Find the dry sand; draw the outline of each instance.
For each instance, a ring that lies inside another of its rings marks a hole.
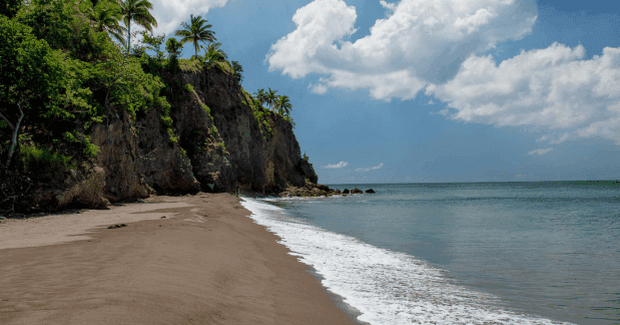
[[[247,217],[250,213],[237,202],[236,197],[225,194],[201,194],[189,197],[157,197],[150,199],[161,203],[139,203],[113,207],[109,210],[90,210],[80,213],[0,222],[0,323],[13,324],[299,324],[357,324],[339,308],[315,277],[308,273],[306,266],[290,255],[285,247],[276,242],[277,238]],[[128,226],[115,229],[106,228],[122,222]]]

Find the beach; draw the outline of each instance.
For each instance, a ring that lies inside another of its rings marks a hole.
[[[193,196],[172,197],[162,196],[152,197],[141,203],[130,203],[114,206],[107,210],[85,210],[62,214],[18,220],[4,220],[0,225],[0,323],[5,324],[359,324],[338,307],[338,303],[309,271],[307,265],[301,263],[282,245],[277,242],[279,238],[247,217],[251,213],[238,203],[239,198],[226,194],[200,194]]]

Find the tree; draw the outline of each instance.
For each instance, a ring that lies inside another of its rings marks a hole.
[[[118,8],[101,6],[98,6],[91,9],[88,13],[88,18],[92,21],[94,25],[94,29],[99,32],[107,31],[113,37],[121,43],[123,43],[123,34],[127,29],[118,23],[119,18],[121,18],[118,12]]]
[[[147,49],[151,50],[155,53],[155,57],[158,61],[159,60],[163,59],[164,55],[164,53],[161,48],[161,47],[164,42],[165,36],[165,34],[156,36],[155,37],[152,33],[150,34],[146,32],[142,32],[143,39],[143,43],[147,45]]]
[[[152,33],[152,27],[157,27],[157,22],[148,9],[152,9],[152,4],[147,0],[124,0],[119,3],[119,11],[127,30],[127,42],[125,45],[128,54],[131,48],[131,23],[134,22],[148,31]]]
[[[52,49],[46,41],[37,39],[32,33],[32,28],[0,15],[0,44],[11,44],[11,46],[0,46],[0,113],[1,127],[8,127],[11,131],[10,143],[5,164],[7,168],[11,163],[12,156],[17,142],[19,130],[22,125],[42,125],[41,133],[52,133],[57,131],[45,130],[45,126],[49,126],[53,121],[73,118],[76,113],[89,113],[91,108],[85,100],[92,93],[81,85],[81,80],[75,76],[83,70],[82,61],[69,59],[60,51]]]
[[[275,103],[275,107],[277,114],[283,116],[287,116],[289,115],[292,108],[292,104],[290,103],[290,99],[288,96],[284,95],[283,96],[279,96]]]
[[[212,42],[216,40],[214,36],[214,32],[209,28],[212,28],[212,24],[208,24],[208,21],[200,16],[195,17],[192,13],[190,16],[190,24],[184,22],[180,25],[185,29],[177,30],[175,33],[176,36],[181,36],[183,37],[180,42],[183,44],[190,41],[193,43],[195,51],[195,56],[198,57],[199,43],[202,42]]]
[[[260,103],[260,105],[264,105],[266,103],[267,99],[267,95],[264,89],[258,89],[256,93],[254,94],[256,98]]]
[[[19,9],[22,5],[23,0],[3,0],[0,4],[0,15],[4,15],[10,18],[13,18]]]
[[[168,51],[170,58],[174,57],[174,58],[178,57],[181,53],[182,49],[182,44],[175,38],[169,38],[166,43],[166,50]]]
[[[278,90],[272,90],[270,87],[269,90],[267,94],[266,95],[266,104],[268,105],[273,109],[275,106],[278,99],[278,95],[276,95],[277,91]]]
[[[221,45],[221,43],[210,43],[205,54],[205,59],[209,62],[217,62],[224,61],[227,59],[227,55],[221,50],[219,48]]]
[[[241,65],[236,61],[232,61],[232,65],[233,71],[234,76],[238,83],[241,83],[243,77],[242,76],[243,69]]]

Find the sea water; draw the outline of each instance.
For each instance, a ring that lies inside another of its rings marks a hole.
[[[528,182],[522,183],[401,184],[336,185],[331,188],[374,188],[376,194],[313,198],[267,199],[244,199],[244,206],[253,212],[251,218],[279,236],[292,253],[318,273],[327,289],[343,298],[344,302],[359,311],[358,320],[374,325],[430,324],[620,324],[620,188],[616,182]]]

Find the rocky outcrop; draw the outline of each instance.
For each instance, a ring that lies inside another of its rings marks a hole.
[[[238,188],[243,191],[264,194],[275,194],[285,190],[289,186],[304,186],[306,181],[317,183],[317,177],[311,165],[301,157],[300,148],[292,129],[291,123],[272,113],[265,113],[261,122],[250,103],[251,99],[231,75],[217,64],[208,69],[186,72],[180,75],[171,76],[169,83],[179,83],[185,85],[181,96],[174,96],[172,115],[177,133],[180,137],[180,143],[190,158],[194,175],[200,183],[203,191],[233,191]]]
[[[230,73],[218,65],[214,65],[209,68],[183,71],[176,74],[164,74],[163,79],[169,86],[166,95],[171,106],[170,115],[173,121],[174,138],[162,122],[163,109],[158,107],[149,108],[146,112],[139,112],[134,121],[127,113],[118,112],[117,118],[95,126],[91,134],[92,142],[101,149],[94,162],[99,171],[96,179],[104,178],[98,191],[87,195],[78,193],[81,187],[74,187],[58,196],[63,206],[73,203],[95,207],[101,207],[112,202],[126,199],[143,198],[155,193],[170,194],[204,192],[234,192],[238,190],[266,195],[279,193],[293,187],[304,187],[317,182],[317,177],[311,165],[301,157],[299,145],[294,135],[291,123],[272,113],[263,114],[264,121],[260,121],[249,103],[250,99]]]
[[[330,189],[316,184],[317,176],[311,164],[301,157],[300,148],[289,121],[256,105],[224,65],[214,64],[204,68],[186,69],[177,73],[163,73],[162,79],[168,86],[163,92],[171,106],[169,110],[157,106],[138,111],[136,116],[131,116],[122,108],[112,109],[104,121],[90,128],[90,139],[99,149],[97,156],[87,161],[79,161],[80,168],[68,169],[48,180],[35,184],[29,180],[9,179],[10,171],[0,168],[0,175],[4,180],[0,190],[7,198],[0,201],[8,211],[31,211],[54,210],[75,206],[102,208],[121,200],[143,198],[153,194],[178,194],[204,192],[242,192],[263,195],[276,195],[288,189],[309,187],[313,194],[320,194]],[[166,114],[172,119],[172,125],[164,123]]]

